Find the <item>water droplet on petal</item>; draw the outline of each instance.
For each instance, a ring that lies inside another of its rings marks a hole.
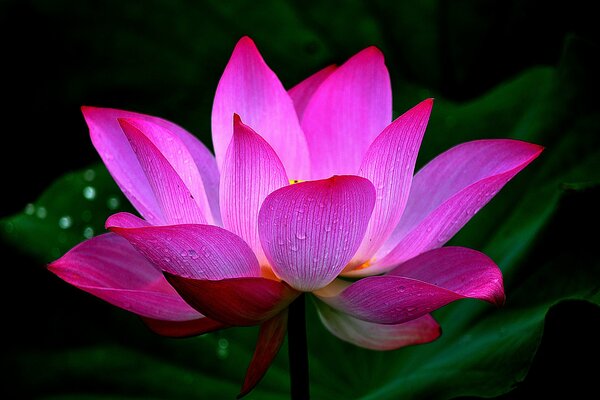
[[[306,233],[296,233],[295,235],[298,240],[305,240],[307,237]]]
[[[199,256],[195,250],[192,249],[188,251],[188,253],[189,257],[190,257],[195,260],[199,258]]]
[[[71,227],[72,225],[72,218],[69,216],[64,216],[60,218],[58,222],[60,228],[65,229],[67,229]]]

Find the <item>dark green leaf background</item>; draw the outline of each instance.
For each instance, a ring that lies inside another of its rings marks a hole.
[[[337,340],[322,327],[311,306],[308,317],[312,393],[314,398],[370,399],[484,397],[521,398],[547,394],[579,395],[597,386],[600,318],[600,264],[595,254],[598,238],[600,191],[600,134],[597,19],[581,0],[557,5],[533,1],[276,1],[15,1],[0,2],[0,29],[3,42],[4,87],[1,226],[3,264],[3,339],[1,392],[16,398],[65,399],[147,399],[232,398],[237,394],[258,330],[234,329],[182,341],[153,336],[134,315],[117,309],[67,285],[46,271],[43,266],[86,237],[103,232],[104,219],[114,211],[131,209],[94,152],[78,108],[84,104],[121,108],[162,116],[183,125],[210,146],[210,111],[216,84],[237,39],[245,33],[254,38],[266,59],[288,88],[326,64],[339,63],[371,43],[383,49],[392,78],[395,115],[428,96],[437,98],[419,159],[420,165],[457,143],[478,138],[510,137],[542,144],[547,148],[540,158],[515,179],[450,242],[481,250],[497,261],[505,275],[507,304],[501,309],[465,300],[435,312],[445,331],[436,343],[382,353],[363,350]],[[263,381],[248,399],[285,399],[288,392],[287,353],[284,349]]]

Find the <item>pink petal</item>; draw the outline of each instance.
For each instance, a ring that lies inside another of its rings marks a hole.
[[[455,247],[448,247],[429,251],[408,261],[384,276],[367,277],[353,283],[336,293],[331,294],[325,292],[318,294],[322,300],[331,306],[354,317],[365,321],[382,324],[396,324],[406,322],[422,316],[453,301],[464,298],[475,298],[499,305],[505,303],[501,271],[487,256],[474,250]]]
[[[418,151],[425,131],[433,103],[432,98],[422,102],[398,118],[383,131],[373,142],[369,148],[363,160],[359,171],[359,175],[369,179],[376,188],[377,194],[374,210],[362,243],[355,257],[357,265],[364,263],[377,251],[393,231],[400,219],[407,201]]]
[[[150,223],[155,224],[163,223],[162,213],[144,172],[127,139],[117,121],[120,118],[129,118],[140,119],[159,126],[167,132],[168,136],[182,142],[186,150],[186,161],[191,154],[191,164],[195,164],[197,170],[201,176],[204,188],[215,220],[219,221],[218,196],[219,177],[215,159],[209,151],[199,140],[179,126],[168,121],[147,115],[114,109],[90,107],[82,107],[82,111],[89,127],[92,140],[98,152],[117,183],[125,194],[136,208]]]
[[[231,326],[246,326],[259,324],[275,316],[283,310],[297,297],[298,293],[282,282],[260,277],[237,278],[218,280],[191,279],[166,273],[167,280],[188,303],[197,310],[202,310],[205,315],[215,320]]]
[[[121,212],[112,215],[106,220],[105,226],[108,230],[112,227],[131,228],[139,228],[153,226],[144,220],[136,216],[126,212]]]
[[[129,228],[109,226],[110,230],[125,238],[142,254],[151,262],[163,271],[180,276],[198,279],[218,279],[259,276],[260,272],[259,265],[253,252],[243,240],[234,234],[224,229],[214,226],[189,224],[152,227]]]
[[[317,302],[320,319],[328,330],[334,335],[340,339],[358,346],[374,350],[392,350],[407,346],[431,342],[439,337],[441,333],[441,329],[438,323],[428,314],[413,320],[399,324],[378,324],[357,319],[336,310],[321,302]]]
[[[155,196],[165,222],[169,224],[182,223],[207,223],[205,216],[203,208],[196,201],[193,194],[173,167],[161,152],[143,132],[138,128],[139,124],[131,120],[119,119],[119,123],[140,163]]]
[[[200,335],[229,327],[226,325],[206,317],[187,321],[167,321],[148,318],[142,318],[142,319],[149,329],[162,336],[177,338],[185,338]]]
[[[253,357],[248,367],[242,389],[237,397],[238,399],[249,393],[260,381],[267,371],[281,347],[284,341],[287,328],[287,319],[288,315],[287,310],[285,310],[261,325],[256,347]]]
[[[450,239],[512,178],[536,158],[543,150],[541,146],[514,140],[480,140],[459,145],[437,157],[415,175],[404,214],[394,232],[375,256],[376,262],[368,268],[352,272],[347,275],[358,276],[371,275],[387,271],[400,263],[428,250],[440,247]]]
[[[239,116],[235,115],[234,120],[234,134],[222,166],[222,174],[220,195],[223,226],[238,235],[246,241],[254,251],[261,265],[269,267],[263,252],[258,233],[258,215],[260,207],[265,198],[268,194],[281,187],[289,184],[283,165],[269,144],[250,128],[242,123]]]
[[[212,116],[212,135],[217,160],[219,167],[224,162],[226,151],[232,137],[232,121],[234,112],[238,115],[270,144],[281,160],[292,179],[309,179],[309,157],[305,138],[299,124],[292,100],[273,71],[266,64],[252,40],[244,36],[237,44],[218,85],[214,101]]]
[[[378,134],[391,122],[392,110],[391,84],[382,53],[374,47],[369,47],[354,56],[336,70],[319,86],[306,107],[301,122],[309,148],[313,179],[327,178],[335,174],[356,174],[368,147]]]
[[[160,271],[150,263],[140,254],[124,239],[114,234],[109,233],[92,238],[71,249],[68,253],[48,266],[49,270],[67,282],[114,305],[147,318],[174,321],[185,321],[203,318],[200,314],[185,303],[177,293],[167,282]]]
[[[312,96],[324,80],[337,69],[337,65],[330,65],[312,75],[288,90],[288,94],[292,98],[298,118],[301,121],[306,107]]]
[[[326,286],[340,273],[353,256],[363,237],[375,200],[375,192],[371,183],[366,179],[355,176],[335,176],[330,179],[300,183],[284,187],[266,197],[259,214],[259,234],[265,254],[276,274],[297,290],[310,291]]]

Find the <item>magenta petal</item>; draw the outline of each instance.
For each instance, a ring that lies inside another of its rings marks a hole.
[[[215,221],[219,221],[218,196],[219,176],[215,160],[211,153],[199,140],[179,126],[168,121],[147,115],[114,109],[90,107],[82,107],[82,111],[89,128],[92,141],[114,179],[137,210],[152,224],[164,223],[161,211],[152,189],[141,166],[117,120],[121,118],[131,118],[146,121],[160,127],[168,133],[168,137],[174,138],[176,142],[182,142],[185,148],[181,148],[182,152],[191,155],[190,163],[195,165],[201,177]]]
[[[162,336],[177,338],[185,338],[200,335],[229,327],[226,325],[206,317],[187,321],[168,321],[142,317],[142,319],[151,331]]]
[[[186,321],[200,318],[203,316],[188,305],[167,282],[161,272],[141,255],[124,239],[110,233],[92,238],[75,247],[62,257],[49,265],[48,269],[65,281],[118,307],[148,318],[173,321]]]
[[[464,298],[475,298],[499,305],[505,303],[501,271],[490,258],[474,250],[455,247],[448,247],[429,251],[408,261],[384,276],[367,277],[353,283],[336,294],[319,294],[320,299],[338,310],[365,321],[384,324],[398,324],[420,317],[453,301]]]
[[[119,123],[128,139],[144,171],[161,210],[164,221],[169,224],[184,223],[207,223],[203,208],[195,199],[193,194],[171,164],[161,152],[139,128],[140,124],[136,121],[125,119],[119,119]]]
[[[373,186],[368,180],[355,176],[335,176],[330,179],[300,183],[284,187],[272,193],[265,199],[259,214],[259,234],[265,254],[276,274],[297,290],[310,291],[326,286],[340,273],[353,256],[362,239],[373,208],[375,193]]]
[[[112,215],[106,220],[105,226],[108,230],[112,227],[129,228],[139,228],[152,226],[148,222],[132,214],[125,212],[121,212]]]
[[[166,274],[167,279],[187,303],[207,316],[215,320],[231,326],[248,326],[262,323],[275,316],[286,308],[300,294],[282,282],[260,277],[237,278],[218,280],[192,279]]]
[[[399,324],[378,324],[357,319],[338,311],[319,301],[317,303],[319,316],[324,325],[332,334],[341,339],[355,345],[373,350],[392,350],[406,346],[427,343],[437,339],[441,333],[441,329],[438,323],[428,314],[413,320]]]
[[[239,399],[247,394],[258,384],[269,368],[282,345],[284,341],[287,330],[287,325],[288,313],[286,310],[262,324],[261,325],[255,351],[248,367],[242,388],[237,398]]]
[[[370,47],[355,55],[331,74],[316,90],[305,109],[301,122],[308,144],[311,162],[311,173],[313,179],[327,178],[335,174],[355,174],[371,142],[392,120],[392,102],[390,78],[381,52],[374,47]]]
[[[237,44],[218,85],[214,100],[212,116],[212,136],[218,165],[222,166],[228,146],[232,137],[232,119],[234,113],[238,115],[270,144],[283,163],[291,179],[309,179],[309,159],[307,145],[296,114],[292,100],[275,74],[266,64],[252,40],[244,36]]]
[[[422,102],[405,113],[393,122],[375,139],[369,148],[363,160],[359,171],[359,175],[369,179],[376,188],[377,194],[374,210],[362,243],[355,257],[355,262],[359,265],[369,260],[391,234],[401,218],[407,201],[418,151],[425,131],[433,103],[432,98]]]
[[[292,99],[299,119],[301,121],[306,107],[312,96],[324,80],[337,69],[337,65],[330,65],[315,73],[287,91]]]
[[[246,241],[254,251],[261,265],[268,265],[263,252],[258,233],[258,215],[260,207],[266,196],[278,188],[289,184],[284,167],[275,153],[268,143],[250,128],[242,123],[239,116],[235,115],[234,120],[234,134],[222,166],[222,171],[220,197],[223,226]]]
[[[428,164],[414,177],[408,201],[403,216],[389,239],[375,255],[375,263],[368,268],[352,272],[348,275],[361,276],[384,272],[409,259],[430,249],[441,247],[457,232],[512,178],[536,158],[544,150],[541,146],[514,140],[481,140],[462,144],[440,155]]]
[[[236,235],[224,229],[214,226],[189,224],[185,225],[155,226],[137,228],[109,227],[112,231],[128,240],[136,249],[161,270],[179,276],[197,279],[220,279],[240,277],[251,277],[260,275],[259,265],[253,252],[243,240]]]

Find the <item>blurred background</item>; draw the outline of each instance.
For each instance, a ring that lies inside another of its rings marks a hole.
[[[237,40],[245,34],[253,38],[267,62],[288,89],[325,65],[342,62],[366,46],[377,45],[385,55],[393,86],[395,117],[427,96],[437,98],[419,160],[419,166],[455,144],[479,138],[511,137],[546,145],[545,153],[483,210],[451,243],[485,251],[504,269],[508,303],[502,311],[470,303],[447,307],[438,313],[445,334],[437,343],[384,354],[357,349],[333,339],[311,315],[309,340],[314,398],[446,398],[478,396],[516,399],[542,393],[580,393],[597,388],[600,316],[600,265],[593,251],[597,241],[600,125],[598,110],[598,22],[586,0],[565,2],[456,0],[394,1],[181,1],[49,1],[5,0],[0,3],[3,79],[2,205],[0,209],[4,279],[4,342],[1,391],[16,398],[234,398],[252,351],[256,330],[239,329],[195,339],[177,340],[159,338],[148,332],[135,316],[116,309],[60,281],[45,270],[44,265],[86,237],[101,233],[106,215],[129,207],[100,164],[79,109],[81,105],[106,106],[160,116],[184,126],[210,147],[210,114],[216,85]],[[287,355],[283,349],[270,373],[251,398],[285,398],[287,389]]]

